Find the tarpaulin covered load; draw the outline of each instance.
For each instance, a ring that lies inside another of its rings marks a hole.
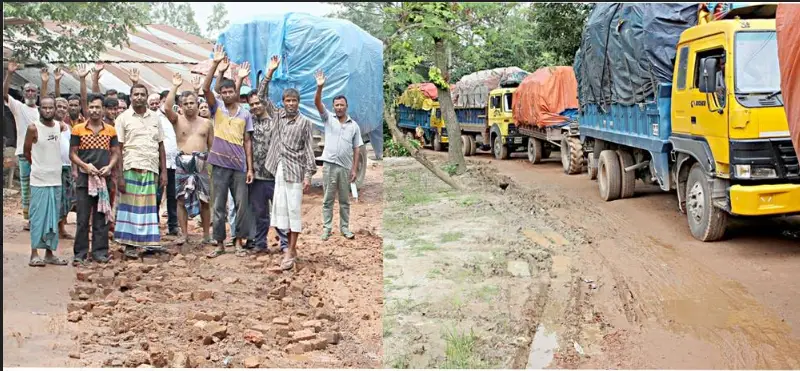
[[[781,74],[781,89],[791,137],[796,153],[800,157],[800,5],[796,4],[782,3],[778,5],[776,19],[776,26],[779,62]]]
[[[651,101],[658,84],[672,82],[673,64],[676,53],[676,46],[683,31],[697,24],[699,3],[602,3],[594,6],[585,25],[580,47],[574,65],[579,83],[579,99],[582,104],[596,103],[601,104],[617,103],[627,105]]]
[[[266,73],[269,60],[273,55],[281,56],[281,63],[270,85],[270,99],[280,106],[282,90],[295,87],[300,93],[300,112],[321,126],[319,114],[313,102],[316,88],[315,72],[322,69],[327,77],[322,100],[332,111],[332,99],[338,95],[344,95],[348,101],[348,112],[359,124],[363,134],[382,127],[383,103],[383,43],[349,21],[338,19],[317,17],[300,13],[289,13],[281,16],[268,16],[244,23],[232,25],[218,37],[218,41],[224,48],[231,61],[238,63],[249,61],[252,67],[251,78],[254,82],[259,69]]]
[[[451,89],[451,94],[456,108],[482,108],[487,106],[488,100],[489,92],[500,87],[500,82],[513,78],[511,75],[527,72],[517,67],[507,67],[488,70],[477,71],[461,78]]]
[[[397,103],[414,109],[421,109],[430,110],[433,105],[433,101],[437,99],[438,93],[435,85],[431,83],[421,83],[419,84],[411,84],[398,99]]]
[[[512,111],[515,122],[521,126],[532,126],[545,127],[568,122],[571,118],[561,115],[565,111],[578,108],[577,89],[577,82],[572,67],[559,66],[540,68],[525,78],[514,93]]]

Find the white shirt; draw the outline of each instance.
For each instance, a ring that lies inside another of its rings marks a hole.
[[[353,166],[354,156],[354,149],[358,148],[364,144],[361,136],[360,128],[357,123],[348,116],[344,124],[340,122],[334,113],[327,111],[322,119],[325,125],[323,153],[321,157],[322,161],[338,165],[346,169],[351,170]]]
[[[61,132],[61,157],[63,166],[71,166],[71,162],[69,154],[70,152],[71,128],[66,124],[67,130]],[[62,122],[56,121],[56,125],[61,125]]]
[[[13,115],[16,124],[17,138],[15,154],[18,156],[23,154],[25,138],[27,131],[27,127],[31,124],[39,122],[40,118],[38,107],[30,107],[14,98],[10,95],[8,95],[9,100],[8,105]]]
[[[176,134],[172,124],[161,109],[158,109],[157,111],[164,136],[164,140],[163,140],[165,152],[167,169],[176,169],[176,164],[175,159],[179,152],[177,144]]]
[[[62,167],[60,155],[62,137],[61,134],[61,127],[59,122],[55,122],[53,127],[48,127],[41,123],[35,124],[38,134],[37,141],[31,146],[31,164],[30,185],[36,187],[62,186],[61,179]]]

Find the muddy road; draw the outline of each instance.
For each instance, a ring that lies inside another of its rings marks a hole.
[[[746,368],[800,369],[800,305],[800,285],[796,271],[800,264],[800,217],[734,221],[727,239],[716,243],[702,243],[691,238],[684,216],[677,209],[675,196],[638,183],[634,198],[607,203],[599,199],[596,182],[588,180],[588,175],[566,176],[561,170],[558,154],[554,152],[547,164],[533,165],[521,158],[497,162],[485,154],[471,158],[470,162],[487,183],[509,183],[505,190],[495,186],[494,192],[516,200],[510,202],[526,212],[518,214],[521,231],[537,248],[547,250],[552,260],[550,269],[564,285],[550,283],[548,298],[535,322],[538,329],[530,348],[531,360],[542,359],[552,348],[553,360],[548,367],[615,368]],[[542,223],[567,240],[562,241],[538,230],[529,228],[530,218]],[[433,158],[444,159],[445,154],[426,153]]]
[[[27,263],[29,235],[21,232],[22,218],[14,212],[16,200],[5,199],[4,213],[4,366],[161,367],[248,367],[373,368],[379,366],[382,358],[381,319],[383,302],[382,289],[381,221],[383,189],[382,165],[369,160],[365,185],[359,192],[359,202],[351,205],[351,229],[356,235],[355,240],[347,240],[337,233],[326,242],[320,241],[322,192],[319,175],[313,180],[311,192],[303,200],[304,233],[298,241],[299,258],[294,272],[273,272],[280,260],[279,253],[238,257],[230,253],[209,261],[205,256],[214,247],[198,245],[203,232],[191,221],[189,241],[184,247],[169,246],[170,254],[148,255],[137,261],[122,261],[120,247],[112,242],[113,260],[106,266],[28,268]],[[63,256],[71,258],[72,241],[61,240],[59,250]],[[275,232],[270,232],[269,240],[276,249]],[[338,229],[338,207],[333,218]],[[75,224],[70,224],[67,229],[74,234]]]

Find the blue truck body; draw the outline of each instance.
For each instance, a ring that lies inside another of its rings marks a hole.
[[[655,175],[662,190],[670,191],[670,175],[669,158],[672,148],[669,138],[671,134],[671,83],[660,83],[657,89],[657,95],[646,103],[631,105],[624,105],[613,103],[604,108],[597,104],[585,104],[578,117],[581,141],[585,142],[587,138],[605,141],[629,147],[648,151],[651,155]]]
[[[463,131],[476,132],[482,132],[487,126],[486,108],[455,108],[456,118],[460,125]]]
[[[424,135],[428,142],[432,142],[437,133],[437,128],[431,126],[431,110],[415,109],[401,104],[397,106],[398,126],[403,129],[416,130],[418,126],[423,129]],[[441,111],[437,109],[436,112],[436,118],[441,118]]]

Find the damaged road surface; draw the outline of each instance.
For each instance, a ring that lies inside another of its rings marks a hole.
[[[36,272],[61,269],[70,284],[58,293],[47,293],[64,330],[59,345],[64,365],[89,367],[320,368],[373,368],[379,366],[382,355],[380,328],[383,300],[382,295],[380,218],[382,203],[382,170],[379,163],[369,162],[365,183],[359,194],[359,202],[351,204],[351,228],[357,237],[352,241],[336,233],[326,243],[320,240],[322,190],[317,183],[303,199],[304,232],[298,242],[299,259],[293,272],[274,272],[281,258],[281,254],[237,256],[231,253],[211,260],[204,257],[214,247],[198,245],[201,229],[191,231],[189,242],[181,248],[171,245],[169,254],[146,255],[140,260],[122,261],[120,252],[112,242],[113,257],[111,264],[82,267],[48,267]],[[13,349],[7,339],[4,343],[4,361],[10,354],[18,366],[41,366],[42,354],[50,350],[40,345]],[[4,327],[4,338],[42,317],[28,316],[22,322]],[[4,269],[13,263],[18,271],[29,270],[23,256],[13,256],[10,262],[4,249]],[[30,281],[12,281],[4,275],[4,286],[16,285],[15,291],[35,292]],[[19,233],[13,243],[24,246],[28,243],[27,234]],[[62,241],[59,250],[71,250],[71,241]],[[269,236],[273,249],[278,248],[273,231]],[[6,307],[15,306],[14,301],[4,300]],[[20,231],[22,221],[15,221]]]
[[[514,217],[503,218],[505,240],[521,234],[534,246],[525,251],[547,251],[549,255],[549,288],[538,315],[529,321],[536,326],[529,349],[528,367],[605,369],[609,368],[800,369],[800,282],[796,279],[800,258],[800,217],[784,217],[765,220],[733,219],[728,238],[716,243],[702,243],[692,238],[683,215],[677,210],[675,196],[637,182],[634,198],[605,203],[598,196],[597,183],[589,180],[587,175],[565,176],[555,153],[548,162],[533,166],[522,158],[494,162],[488,155],[470,159],[470,172],[463,177],[479,178],[486,187],[501,183],[509,183],[505,189],[495,186],[492,194],[470,192]],[[485,247],[493,251],[505,251],[506,244]],[[532,274],[531,285],[541,282],[543,276]],[[443,162],[445,156],[428,151],[428,155]],[[468,230],[481,228],[482,222],[469,225]],[[496,197],[504,197],[504,204],[494,201]]]

